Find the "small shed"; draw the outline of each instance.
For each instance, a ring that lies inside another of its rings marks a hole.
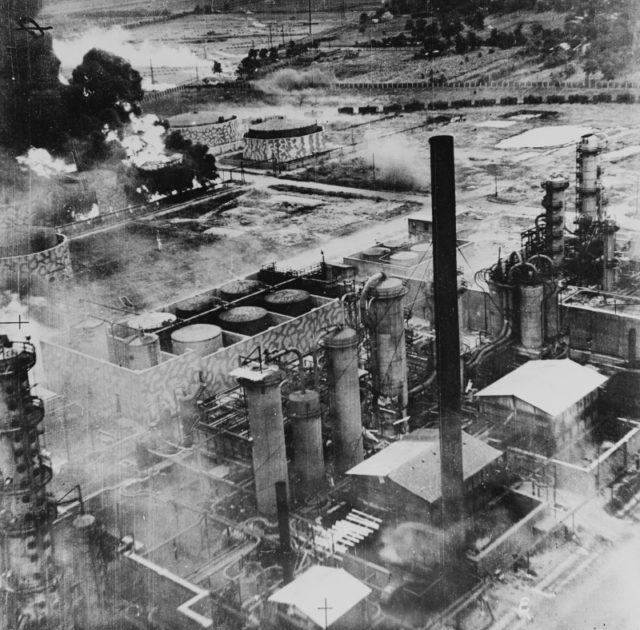
[[[335,630],[343,630],[369,627],[365,599],[371,592],[370,588],[343,569],[318,565],[311,567],[268,598],[276,607],[276,612],[282,625],[278,627],[306,628],[313,630],[317,628],[331,628]]]
[[[506,446],[512,446],[547,456],[551,455],[574,439],[591,425],[595,418],[600,388],[607,382],[608,378],[589,366],[583,366],[569,359],[557,360],[539,360],[529,361],[477,393],[481,412],[489,421],[496,436],[501,438]]]

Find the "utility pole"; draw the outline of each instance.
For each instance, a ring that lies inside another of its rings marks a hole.
[[[150,58],[150,64],[151,82],[152,86],[155,82],[154,75],[154,71],[152,63],[152,61]]]

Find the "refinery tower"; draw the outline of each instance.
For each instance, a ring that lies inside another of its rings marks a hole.
[[[58,586],[59,578],[54,561],[51,525],[56,516],[56,504],[46,490],[52,476],[50,461],[42,454],[40,442],[44,410],[42,401],[31,394],[28,372],[36,364],[35,347],[29,342],[11,342],[5,335],[0,335],[0,588],[0,627],[9,630],[60,630],[62,626],[61,600]]]

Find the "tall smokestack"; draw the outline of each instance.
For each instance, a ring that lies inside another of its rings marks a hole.
[[[462,556],[464,540],[464,528],[462,522],[464,515],[461,421],[460,416],[462,391],[461,380],[460,341],[458,325],[458,305],[456,215],[453,136],[435,136],[430,139],[431,155],[431,183],[433,226],[434,291],[437,365],[439,402],[441,465],[441,478],[445,563],[449,564]]]
[[[293,561],[291,545],[287,491],[287,484],[283,481],[278,481],[275,485],[277,508],[280,549],[281,560],[283,571],[283,580],[286,585],[293,580]]]

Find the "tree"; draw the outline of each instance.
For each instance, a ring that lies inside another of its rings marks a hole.
[[[590,57],[585,60],[583,65],[583,69],[585,73],[586,77],[586,82],[589,83],[591,76],[599,70],[599,64],[594,58]]]
[[[222,71],[222,67],[220,62],[218,61],[214,61],[212,68],[212,72],[215,73],[221,73]]]

